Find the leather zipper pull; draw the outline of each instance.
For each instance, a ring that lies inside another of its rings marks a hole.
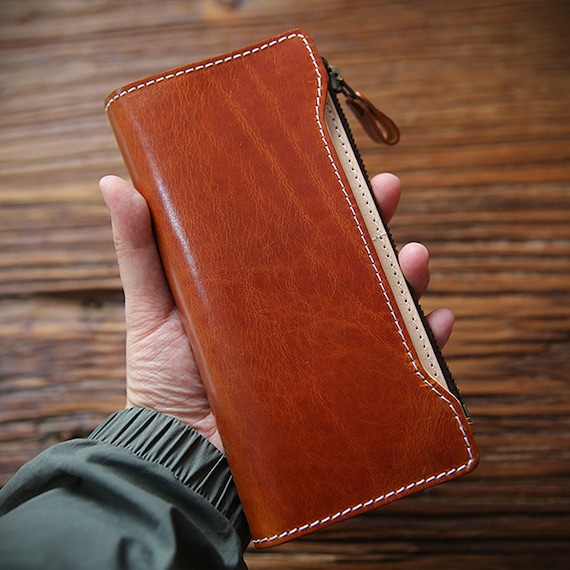
[[[359,92],[352,89],[342,77],[337,67],[329,64],[325,61],[329,76],[329,84],[331,89],[336,93],[343,93],[346,98],[346,102],[367,133],[374,142],[394,145],[399,141],[400,133],[398,128],[394,121],[376,107],[363,95]]]

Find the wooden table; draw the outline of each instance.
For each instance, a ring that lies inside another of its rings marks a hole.
[[[258,0],[146,1],[1,0],[0,15],[0,482],[5,482],[21,464],[54,442],[86,434],[110,412],[123,406],[124,379],[123,306],[108,217],[96,184],[99,177],[110,172],[127,175],[101,105],[108,92],[128,81],[246,45],[296,26],[309,30],[328,59],[341,68],[346,79],[397,120],[402,130],[402,142],[395,148],[376,147],[355,127],[369,172],[396,171],[404,183],[404,196],[392,229],[399,245],[413,239],[426,243],[431,250],[432,285],[423,307],[449,306],[459,319],[445,353],[474,418],[483,459],[475,474],[283,546],[247,556],[251,568],[561,568],[570,564],[570,305],[569,300],[570,210],[570,3],[561,0],[477,1]]]

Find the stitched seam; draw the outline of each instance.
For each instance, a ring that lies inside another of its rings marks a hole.
[[[186,74],[199,71],[253,54],[274,46],[284,41],[297,38],[302,40],[308,52],[317,75],[317,89],[315,111],[316,120],[322,141],[338,181],[349,207],[389,308],[401,339],[414,367],[416,374],[422,378],[438,396],[450,406],[464,439],[470,458],[468,462],[460,466],[409,484],[370,500],[323,518],[272,536],[254,540],[256,544],[278,540],[334,520],[374,504],[378,504],[400,494],[415,488],[464,470],[473,463],[474,459],[471,446],[464,428],[450,400],[422,375],[408,346],[401,326],[391,304],[380,273],[376,264],[348,193],[345,187],[326,138],[320,115],[323,82],[321,73],[314,54],[306,37],[299,33],[293,33],[276,39],[251,49],[199,65],[193,66],[152,79],[133,86],[118,93],[107,102],[105,108],[106,112],[113,102],[131,93],[160,82],[176,78]]]
[[[435,384],[421,372],[408,345],[398,318],[393,308],[381,275],[375,262],[360,223],[354,212],[354,208],[349,195],[340,177],[322,130],[319,118],[319,128],[330,159],[334,169],[337,174],[342,190],[353,214],[355,222],[359,230],[372,265],[374,269],[386,301],[396,325],[400,337],[414,368],[416,375],[420,377],[424,383],[428,385],[450,408],[458,424],[467,448],[470,459],[467,464],[444,473],[449,474],[463,469],[474,461],[471,447],[465,430],[452,402],[439,387],[439,384]],[[350,163],[350,158],[345,141],[329,107],[328,110],[335,124],[335,128]],[[384,249],[389,253],[388,247],[386,242],[387,234],[379,231],[379,227],[375,220],[378,233],[378,237],[382,240]],[[394,269],[394,262],[390,258],[390,264]],[[405,297],[405,291],[401,288],[401,292]],[[418,328],[418,324],[414,321],[416,328]],[[397,277],[397,272],[393,269],[396,277]],[[439,479],[442,475],[437,476]]]
[[[149,80],[130,87],[114,95],[107,103],[104,110],[107,111],[113,102],[131,93],[163,81],[172,79],[194,72],[202,70],[257,53],[284,41],[298,37],[302,38],[310,52],[306,38],[301,34],[294,33],[286,36],[281,37],[251,49],[201,64],[193,66],[155,78]],[[316,64],[313,57],[313,62]]]
[[[451,475],[459,473],[467,468],[472,463],[472,459],[468,463],[441,473],[440,474],[421,479],[406,486],[403,486],[396,490],[389,492],[378,497],[338,512],[334,514],[315,521],[269,537],[253,540],[254,544],[258,544],[277,540],[292,536],[292,535],[323,524],[334,521],[364,508],[370,507],[397,496],[405,492],[422,486]]]
[[[420,371],[408,346],[401,326],[392,306],[381,276],[349,196],[327,141],[320,116],[320,109],[322,94],[322,77],[311,46],[303,35],[297,33],[292,37],[298,37],[302,39],[309,54],[317,75],[316,120],[325,149],[353,217],[384,296],[406,351],[410,358],[416,373],[450,408],[454,416],[467,448],[469,458],[468,462],[454,468],[409,484],[370,500],[306,524],[272,536],[253,540],[254,545],[282,539],[348,515],[364,508],[376,505],[398,495],[410,490],[463,471],[469,467],[474,461],[472,449],[465,430],[455,409],[452,402],[427,379]]]
[[[345,154],[355,180],[358,186],[361,195],[364,200],[375,228],[376,236],[371,240],[375,241],[380,240],[393,273],[398,285],[399,291],[404,301],[406,308],[421,342],[423,350],[430,365],[430,367],[435,378],[440,376],[429,352],[425,338],[420,326],[418,324],[415,313],[410,302],[409,294],[400,277],[397,272],[387,234],[379,223],[377,212],[372,208],[366,191],[368,186],[364,184],[354,164],[348,149],[347,141],[343,137],[343,133],[339,127],[334,114],[328,102],[327,105],[327,110]],[[416,363],[407,343],[400,327],[398,325],[398,331],[404,343],[404,345],[415,369],[419,373]],[[397,319],[389,298],[383,284],[381,283],[383,292],[395,321]],[[377,269],[367,245],[366,248],[372,261],[374,268]],[[377,272],[378,279],[382,281],[379,273]]]

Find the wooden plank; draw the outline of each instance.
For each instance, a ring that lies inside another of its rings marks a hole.
[[[394,148],[375,147],[356,124],[353,128],[369,172],[391,170],[401,176],[404,186],[401,208],[391,227],[398,245],[417,239],[431,248],[432,289],[421,302],[427,311],[443,305],[453,309],[459,320],[445,353],[474,419],[482,454],[481,466],[470,476],[272,550],[247,553],[250,568],[561,568],[570,565],[570,271],[570,145],[570,45],[567,39],[570,3],[554,0],[450,1],[283,0],[123,2],[105,3],[70,0],[3,0],[0,4],[0,72],[3,76],[0,121],[0,485],[24,462],[54,442],[83,435],[124,402],[124,331],[122,298],[107,212],[97,189],[97,178],[107,173],[126,174],[102,108],[105,96],[115,87],[146,75],[231,50],[299,25],[313,34],[323,54],[341,68],[346,79],[397,120],[402,130],[402,142]]]
[[[97,296],[87,295],[76,300],[38,297],[0,300],[0,352],[1,356],[0,409],[0,484],[4,484],[18,466],[55,442],[86,435],[111,412],[124,406],[124,312],[121,295],[106,295],[104,300]]]

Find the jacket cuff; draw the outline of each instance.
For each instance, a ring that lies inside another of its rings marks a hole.
[[[196,431],[176,418],[147,408],[128,408],[114,413],[95,429],[87,438],[127,449],[140,458],[166,467],[183,484],[206,499],[229,520],[240,537],[244,550],[251,538],[249,530],[225,455]]]

